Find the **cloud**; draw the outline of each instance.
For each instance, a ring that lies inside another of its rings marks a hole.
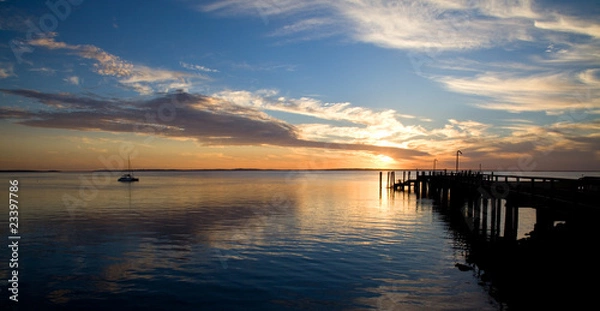
[[[292,64],[273,63],[251,64],[244,62],[238,63],[231,63],[231,67],[235,69],[245,70],[250,71],[271,71],[282,70],[290,72],[295,70],[297,66]]]
[[[422,51],[427,50],[445,51],[478,49],[491,47],[519,40],[530,40],[528,22],[520,16],[507,16],[495,13],[503,9],[489,10],[463,2],[456,5],[452,5],[445,1],[400,1],[394,2],[374,1],[353,1],[349,3],[339,3],[337,8],[341,15],[353,25],[351,35],[355,40],[368,43],[387,48]]]
[[[510,126],[511,132],[511,136],[503,137],[497,140],[498,146],[502,147],[511,146],[520,146],[529,147],[526,151],[530,154],[540,154],[546,156],[556,152],[569,152],[577,158],[583,160],[581,155],[590,152],[596,151],[597,147],[600,143],[600,135],[598,135],[597,130],[600,125],[600,119],[588,119],[579,121],[571,120],[559,120],[555,122],[547,125],[517,124]]]
[[[455,92],[486,97],[485,101],[478,103],[477,106],[482,108],[515,112],[540,111],[555,114],[570,110],[587,110],[591,111],[600,107],[600,100],[598,96],[600,89],[597,76],[594,70],[586,70],[578,73],[564,72],[558,73],[550,72],[523,76],[518,73],[500,72],[488,72],[470,77],[457,77],[449,76],[437,78],[437,81],[443,84],[450,90]]]
[[[196,65],[183,62],[180,62],[180,65],[184,68],[191,70],[193,70],[203,72],[219,72],[218,70],[205,67],[200,65]]]
[[[559,167],[566,169],[593,169],[600,168],[594,155],[600,142],[600,135],[596,132],[600,124],[600,119],[587,118],[583,119],[562,117],[547,125],[540,125],[534,124],[528,120],[507,120],[508,125],[499,127],[493,126],[470,120],[458,120],[450,119],[442,128],[432,129],[424,136],[409,140],[406,145],[409,149],[421,150],[433,156],[440,161],[440,168],[454,166],[455,152],[459,149],[463,151],[462,161],[467,167],[476,168],[481,163],[489,169],[507,169],[515,171],[526,171],[534,169],[555,169]],[[532,160],[525,162],[521,160],[525,158]],[[579,159],[575,163],[572,159]]]
[[[80,80],[78,76],[71,76],[64,79],[63,80],[69,83],[74,85],[78,85],[80,84]]]
[[[332,37],[333,36],[343,34],[342,27],[339,27],[340,20],[333,19],[329,16],[325,16],[321,17],[315,17],[293,21],[268,33],[268,36],[279,39],[279,44],[286,44],[305,41],[315,40]]]
[[[354,106],[350,103],[324,103],[319,100],[307,97],[295,98],[287,98],[279,96],[276,90],[260,90],[254,93],[246,91],[235,91],[229,90],[216,93],[211,96],[222,99],[240,106],[251,107],[262,110],[283,112],[308,116],[325,121],[323,123],[305,124],[296,125],[301,130],[299,134],[304,138],[340,142],[341,141],[373,145],[403,147],[408,139],[427,134],[421,126],[406,126],[398,119],[403,118],[416,118],[416,117],[400,113],[392,109],[377,111],[367,108]],[[330,121],[339,121],[352,124],[354,126],[334,126],[326,123]]]
[[[312,17],[314,18],[310,18],[293,22],[282,27],[271,33],[272,36],[284,36],[295,35],[301,33],[312,32],[317,29],[321,32],[323,27],[333,24],[330,18]]]
[[[330,1],[313,0],[301,1],[279,0],[229,0],[210,3],[196,6],[199,10],[226,16],[235,15],[259,16],[266,24],[272,18],[286,23],[270,33],[274,36],[304,36],[309,39],[344,33],[349,37],[359,42],[369,43],[383,47],[407,50],[426,50],[449,51],[479,49],[499,46],[518,41],[536,41],[540,36],[539,30],[544,30],[583,34],[598,38],[600,34],[600,27],[595,19],[584,20],[563,14],[546,4],[539,4],[531,0],[512,0],[508,1],[434,0],[374,1],[366,0]]]
[[[544,20],[536,20],[534,25],[538,28],[548,30],[561,32],[581,34],[596,38],[600,38],[600,25],[597,20],[587,20],[580,17],[576,18],[555,13],[555,14]]]
[[[50,33],[46,36],[28,41],[30,45],[44,48],[52,50],[65,50],[70,51],[83,58],[90,59],[95,61],[94,68],[95,72],[104,76],[112,76],[118,78],[119,83],[124,86],[145,95],[151,94],[157,92],[166,92],[176,89],[186,89],[191,86],[190,79],[194,78],[207,79],[203,76],[198,74],[193,75],[188,73],[164,69],[153,68],[142,65],[135,65],[103,50],[93,45],[72,45],[62,42],[55,41],[56,33]]]
[[[35,99],[51,108],[62,108],[88,110],[90,109],[101,110],[112,109],[113,104],[110,100],[106,100],[99,98],[95,98],[78,96],[68,93],[43,93],[38,91],[25,89],[0,89],[0,92]],[[22,112],[27,112],[24,110],[18,110]]]
[[[472,120],[460,121],[453,119],[448,119],[449,124],[445,125],[443,129],[434,130],[430,133],[435,136],[440,136],[453,139],[458,138],[462,138],[462,139],[475,137],[478,138],[484,137],[491,138],[491,135],[486,131],[492,126],[477,122]]]
[[[44,73],[50,75],[51,75],[55,74],[56,70],[51,68],[45,67],[40,67],[38,68],[31,68],[27,71],[38,72]]]
[[[14,72],[14,65],[11,63],[0,63],[0,79],[4,79],[9,77],[16,76]]]
[[[481,158],[484,159],[497,150],[498,139],[502,137],[489,125],[479,122],[471,120],[461,120],[449,119],[443,127],[430,129],[425,131],[424,135],[408,140],[405,145],[407,148],[421,150],[437,157],[442,161],[444,157],[449,158],[453,157],[453,153],[459,149],[464,151],[469,150],[469,156],[473,156],[475,151],[481,153]]]
[[[287,17],[301,13],[312,11],[312,12],[327,9],[328,5],[327,1],[311,0],[302,1],[286,0],[257,0],[253,1],[235,0],[228,0],[224,1],[217,1],[207,4],[198,5],[196,8],[204,12],[213,12],[222,15],[255,15],[261,17],[267,22],[267,17],[278,16]]]
[[[397,117],[409,118],[414,116],[398,114],[395,110],[391,109],[376,111],[368,108],[352,106],[350,102],[332,103],[324,103],[321,101],[310,97],[292,98],[287,98],[279,96],[277,90],[260,90],[255,92],[251,92],[242,90],[227,90],[213,94],[213,96],[244,106],[251,106],[257,108],[268,110],[285,112],[304,115],[326,120],[346,121],[358,124],[369,125],[379,125]]]
[[[539,16],[533,10],[531,1],[502,1],[486,2],[433,0],[423,1],[370,1],[364,0],[342,1],[266,1],[258,0],[254,1],[232,0],[217,2],[200,6],[200,10],[225,15],[255,15],[263,19],[276,18],[288,21],[293,18],[296,20],[275,31],[275,35],[306,35],[307,31],[330,35],[345,33],[354,40],[388,48],[403,49],[425,49],[452,50],[479,49],[517,40],[529,40],[531,36],[530,31],[534,29],[531,19]]]
[[[122,101],[111,99],[84,97],[66,93],[56,94],[39,92],[31,90],[9,90],[3,89],[4,93],[22,96],[38,100],[50,108],[38,111],[25,110],[6,107],[0,109],[1,117],[26,126],[67,129],[86,131],[99,131],[135,133],[173,138],[191,138],[205,145],[252,145],[256,146],[267,145],[299,148],[315,148],[335,150],[364,151],[404,159],[423,155],[423,152],[398,148],[348,142],[333,142],[309,140],[300,138],[296,127],[280,120],[275,119],[253,107],[243,106],[219,98],[185,93],[169,94],[148,100]]]

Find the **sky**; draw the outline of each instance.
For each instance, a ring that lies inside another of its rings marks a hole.
[[[0,0],[0,137],[2,144],[0,169],[80,170],[125,168],[128,158],[136,169],[197,169],[230,168],[296,169],[350,168],[407,169],[455,169],[458,150],[461,169],[529,171],[538,170],[600,170],[600,1],[457,0],[387,1],[370,0],[326,1],[313,0],[127,1],[54,0],[42,1]]]

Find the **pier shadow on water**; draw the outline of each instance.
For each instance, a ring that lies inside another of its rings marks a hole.
[[[482,189],[480,185],[476,187],[456,184],[445,190],[441,187],[436,190],[434,182],[420,187],[428,187],[429,193],[419,193],[435,200],[437,209],[444,217],[460,239],[465,239],[467,246],[466,263],[457,263],[457,270],[473,273],[494,298],[509,310],[573,310],[586,309],[596,304],[599,298],[596,283],[600,276],[599,260],[596,247],[600,234],[597,229],[600,212],[594,208],[590,208],[570,202],[557,202],[546,200],[538,202],[518,200],[520,194],[510,186],[505,185],[508,190],[502,197],[489,195],[492,191]],[[535,208],[535,224],[530,232],[517,236],[519,207]]]
[[[467,241],[466,265],[457,264],[457,268],[466,271],[472,271],[483,285],[498,302],[507,306],[509,310],[581,309],[597,302],[596,283],[600,275],[595,247],[598,233],[592,232],[593,226],[586,229],[577,228],[569,224],[559,224],[541,238],[535,231],[530,232],[529,237],[514,241],[508,241],[501,238],[493,239],[473,233],[469,228],[461,214],[444,209],[440,209],[454,230]]]

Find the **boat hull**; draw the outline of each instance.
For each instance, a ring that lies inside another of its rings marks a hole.
[[[135,177],[131,174],[124,174],[117,180],[120,182],[135,182],[139,181],[139,179]]]
[[[121,182],[136,182],[140,180],[137,178],[119,178],[118,181]]]

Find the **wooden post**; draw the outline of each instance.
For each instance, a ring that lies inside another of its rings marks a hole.
[[[416,175],[415,182],[415,186],[414,193],[417,194],[417,195],[419,198],[421,194],[420,190],[421,176],[420,178],[419,173],[417,170]]]
[[[487,234],[488,222],[488,204],[489,200],[488,198],[484,198],[483,201],[482,211],[483,215],[482,216],[481,231],[483,236],[486,236]]]
[[[474,209],[473,224],[474,222],[474,231],[477,236],[480,232],[481,216],[481,204],[482,198],[479,194],[476,198]]]
[[[442,205],[444,206],[448,206],[448,196],[449,186],[448,184],[444,184],[442,187]]]
[[[502,199],[498,199],[497,209],[496,213],[497,213],[496,217],[497,225],[496,223],[497,233],[498,238],[500,235],[501,222],[502,206]]]
[[[390,182],[389,184],[390,176],[390,172],[386,172],[386,180],[387,178],[386,184],[386,188],[389,188]]]
[[[494,197],[491,200],[491,218],[490,225],[491,223],[490,234],[490,240],[494,240],[497,237],[496,232],[500,230],[496,227],[496,220],[497,212],[496,214],[497,206],[497,201]]]
[[[382,172],[379,172],[379,188],[381,191],[382,187]]]
[[[423,198],[427,197],[427,182],[426,173],[424,170],[422,173],[421,196]]]
[[[504,238],[507,240],[512,241],[516,240],[517,236],[518,220],[517,218],[518,214],[518,209],[519,208],[508,202],[506,202],[505,207],[505,219]]]

